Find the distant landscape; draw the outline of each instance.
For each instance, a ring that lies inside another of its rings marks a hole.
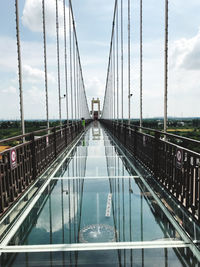
[[[194,118],[169,118],[168,121],[168,132],[171,133],[190,138],[197,140],[200,140],[200,118],[192,117]],[[20,121],[16,120],[10,121],[4,120],[0,120],[0,140],[2,140],[11,137],[17,136],[21,134]],[[25,123],[26,133],[27,133],[39,130],[47,128],[46,127],[46,121],[42,120],[26,120]],[[149,128],[161,130],[163,129],[163,118],[149,118],[143,120],[143,126]],[[53,127],[59,125],[59,121],[57,120],[51,120],[50,123],[50,127]],[[139,125],[139,120],[137,119],[132,119],[132,124],[137,125]],[[67,123],[63,120],[63,124]]]

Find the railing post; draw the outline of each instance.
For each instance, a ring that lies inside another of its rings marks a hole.
[[[124,145],[126,145],[127,133],[127,126],[128,125],[124,124],[123,132],[124,136]]]
[[[133,146],[134,155],[137,156],[137,134],[138,128],[134,126],[134,132],[133,130],[134,135],[133,133],[134,139],[134,148]]]
[[[117,137],[119,140],[121,128],[119,122],[117,125]]]
[[[154,151],[154,158],[153,163],[154,167],[153,165],[153,170],[155,178],[159,177],[158,176],[158,169],[159,161],[158,163],[159,156],[158,158],[159,147],[160,133],[156,132],[155,133]]]
[[[56,137],[56,127],[53,128],[54,140],[54,156],[56,159],[57,155],[57,150]]]
[[[65,145],[67,148],[67,126],[66,124],[64,128],[65,138]]]
[[[114,121],[113,119],[112,122],[112,127],[111,125],[112,129],[112,134],[114,135],[115,130]]]
[[[120,130],[120,134],[119,138],[122,143],[123,143],[123,123],[121,121]]]
[[[35,180],[37,176],[37,166],[36,153],[35,138],[35,134],[33,133],[32,132],[30,136],[31,142],[31,147],[32,163],[32,179]]]
[[[0,212],[1,214],[4,210],[4,194],[5,190],[3,190],[3,174],[2,176],[3,170],[2,171],[3,167],[3,165],[2,167],[0,163]]]

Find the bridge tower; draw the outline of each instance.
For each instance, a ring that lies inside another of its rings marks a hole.
[[[94,97],[91,102],[91,107],[92,105],[91,111],[92,119],[94,120],[98,120],[100,117],[101,112],[100,111],[100,101],[98,97],[95,101]],[[98,110],[94,110],[94,104],[98,104]]]

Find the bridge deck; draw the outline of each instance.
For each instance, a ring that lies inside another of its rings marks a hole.
[[[198,252],[192,242],[173,218],[157,196],[140,174],[138,170],[133,166],[125,155],[123,150],[114,143],[112,139],[105,131],[97,121],[88,129],[68,155],[59,165],[52,176],[48,178],[23,212],[5,237],[0,247],[1,255],[0,261],[2,266],[109,266],[199,266],[199,257]]]

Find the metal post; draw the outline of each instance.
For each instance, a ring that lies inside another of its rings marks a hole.
[[[35,142],[35,137],[34,132],[30,135],[31,143],[31,147],[32,163],[32,180],[35,180],[37,176],[37,166],[36,157]]]
[[[18,0],[15,1],[16,15],[16,32],[17,44],[18,62],[18,67],[19,85],[20,103],[20,113],[21,121],[22,135],[26,134],[25,133],[24,113],[23,100],[23,96],[22,79],[22,72],[21,55],[20,39],[19,26],[19,17],[18,4]],[[24,137],[23,140],[24,141],[25,141]]]
[[[160,134],[159,132],[155,132],[155,136],[154,147],[154,153],[153,157],[154,161],[153,160],[154,168],[154,177],[157,178],[158,178],[158,171],[159,159],[158,155],[159,151],[159,146]]]
[[[168,79],[168,0],[165,0],[165,76],[164,93],[164,131],[166,134],[167,130],[167,101]]]
[[[57,148],[56,135],[56,127],[53,128],[54,144],[54,156],[56,159],[57,155]]]

